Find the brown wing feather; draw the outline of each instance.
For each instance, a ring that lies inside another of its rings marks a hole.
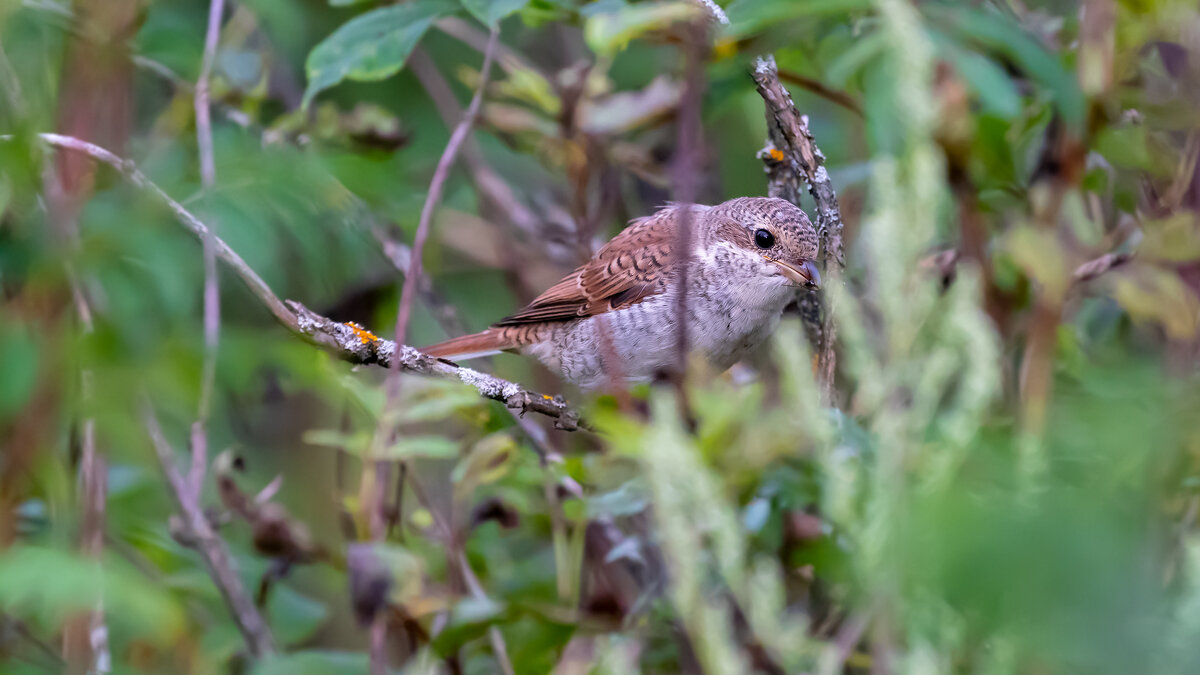
[[[636,304],[664,291],[671,268],[671,251],[676,235],[677,205],[660,211],[653,216],[636,221],[603,246],[592,259],[536,298],[522,310],[494,324],[498,326],[511,326],[537,322],[562,321],[600,314]]]

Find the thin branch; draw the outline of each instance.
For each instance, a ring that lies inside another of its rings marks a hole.
[[[506,221],[533,241],[543,241],[545,237],[541,220],[532,210],[519,200],[510,186],[488,165],[478,144],[474,139],[469,138],[464,144],[460,156],[482,200],[500,211]],[[462,121],[463,113],[449,85],[425,51],[418,46],[410,57],[408,65],[430,97],[447,127],[454,128]],[[555,253],[554,247],[548,247],[548,253]],[[573,256],[569,262],[575,263]]]
[[[220,34],[221,22],[224,10],[224,0],[211,0],[209,11],[205,43],[201,71],[194,90],[194,102],[202,184],[209,190],[215,182],[215,167],[213,151],[211,117],[209,101],[209,84]]]
[[[357,364],[390,367],[396,350],[396,342],[377,337],[356,325],[336,322],[313,311],[298,302],[280,300],[253,269],[219,237],[214,237],[216,254],[285,327],[295,334],[343,359]],[[529,390],[518,384],[426,355],[406,345],[400,348],[400,367],[409,372],[461,381],[474,387],[481,396],[501,402],[522,413],[535,412],[555,419],[556,428],[570,431],[588,427],[580,420],[580,415],[559,396],[553,397]],[[82,153],[115,169],[133,185],[148,192],[169,209],[181,224],[199,238],[208,231],[207,226],[150,180],[130,161],[125,160],[99,146],[72,137],[43,133],[38,136],[49,145]],[[0,136],[0,140],[11,140],[12,136]]]
[[[203,559],[211,577],[218,588],[246,642],[252,656],[260,658],[276,653],[275,642],[269,628],[243,586],[233,566],[233,561],[224,542],[213,530],[197,498],[193,495],[185,478],[176,466],[172,450],[149,403],[144,402],[143,421],[183,520],[186,536]]]
[[[204,293],[203,298],[204,352],[200,398],[197,419],[192,426],[190,447],[192,458],[188,479],[191,492],[197,500],[202,489],[207,459],[207,422],[210,415],[215,379],[220,327],[220,299],[214,247],[215,222],[203,238]],[[213,148],[209,85],[219,38],[225,0],[211,0],[201,70],[194,91],[193,98],[201,179],[204,191],[209,194],[215,186],[215,164]]]
[[[819,80],[788,71],[778,71],[779,78],[784,81],[798,86],[847,109],[861,117],[865,116],[861,106],[856,99],[844,92],[833,89],[827,86]]]
[[[1080,284],[1094,279],[1114,268],[1122,265],[1132,259],[1132,254],[1124,253],[1107,253],[1080,265],[1073,271],[1072,284]]]
[[[420,216],[411,254],[409,279],[413,283],[406,283],[402,291],[395,331],[396,340],[401,342],[405,340],[413,302],[421,275],[423,251],[431,229],[433,216],[440,201],[450,171],[463,144],[468,138],[481,105],[494,58],[494,50],[498,40],[498,28],[493,28],[484,55],[479,85],[463,118],[453,132],[438,163]]]
[[[105,456],[97,449],[94,417],[84,416],[80,424],[80,459],[78,473],[81,515],[80,524],[80,548],[83,555],[98,561],[104,554],[108,470]],[[74,263],[74,255],[80,248],[78,220],[72,209],[65,208],[68,199],[58,174],[53,167],[47,166],[43,176],[44,193],[51,206],[49,210],[51,220],[64,248],[72,254],[65,257],[64,266],[83,336],[94,334],[94,312],[87,288]],[[103,599],[102,597],[85,617],[73,617],[63,628],[63,653],[70,666],[65,672],[84,672],[107,673],[113,669]],[[79,370],[80,401],[85,411],[90,411],[94,399],[92,370],[85,364]]]
[[[178,221],[198,238],[203,239],[211,229],[141,172],[132,161],[123,159],[110,151],[99,146],[77,138],[50,133],[40,133],[38,137],[52,146],[82,153],[115,169],[128,181],[140,189],[147,191],[170,210]],[[220,260],[228,265],[278,320],[295,332],[300,332],[295,317],[253,269],[219,237],[213,237],[216,255]],[[9,140],[10,136],[0,139]]]
[[[823,269],[829,285],[839,283],[845,266],[842,239],[843,223],[837,196],[825,166],[825,157],[816,144],[808,125],[808,119],[797,110],[790,95],[779,79],[778,70],[773,55],[757,59],[752,75],[765,103],[769,137],[767,147],[758,154],[767,168],[770,196],[784,198],[799,206],[802,184],[816,202],[817,223],[821,242]],[[827,307],[822,320],[810,333],[816,340],[817,371],[826,401],[833,401],[836,364],[836,325],[833,320],[833,312]],[[802,313],[808,323],[821,312],[805,311],[805,303],[819,303],[819,296],[809,293],[801,297]]]
[[[495,47],[498,42],[498,27],[493,27],[484,56],[479,86],[463,118],[452,133],[436,167],[420,216],[397,314],[395,333],[397,343],[403,343],[406,337],[414,300],[421,285],[423,252],[432,226],[432,221],[451,169],[461,148],[468,137],[481,105],[494,58]],[[379,540],[386,535],[385,497],[389,464],[383,461],[374,461],[365,463],[360,492],[360,505],[368,523],[372,539]],[[396,434],[396,429],[388,413],[395,408],[401,393],[400,358],[391,363],[391,374],[388,378],[385,411],[381,416],[372,443],[375,447]],[[386,673],[386,616],[382,613],[374,618],[370,633],[370,666],[372,675]]]
[[[676,322],[675,341],[675,366],[680,406],[687,412],[686,394],[682,386],[688,350],[687,299],[689,288],[688,274],[693,254],[693,213],[690,205],[696,202],[699,191],[699,166],[704,160],[702,121],[700,115],[705,83],[704,74],[704,56],[707,49],[707,29],[701,21],[687,27],[683,48],[685,63],[684,88],[679,100],[677,146],[673,169],[676,201],[684,205],[676,210],[678,220],[675,240],[672,245],[675,254],[673,264],[677,292],[674,309]]]

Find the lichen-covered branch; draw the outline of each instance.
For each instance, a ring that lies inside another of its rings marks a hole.
[[[377,337],[356,325],[336,322],[308,309],[298,302],[281,300],[249,265],[220,238],[214,236],[213,241],[217,255],[284,326],[297,335],[343,359],[356,363],[389,367],[395,348],[395,342]],[[556,428],[570,431],[588,427],[580,421],[580,415],[561,398],[530,391],[515,383],[430,357],[409,346],[402,345],[400,368],[409,372],[458,380],[474,387],[483,397],[502,402],[521,413],[534,412],[554,418]],[[209,228],[193,214],[146,177],[134,164],[97,145],[71,137],[42,132],[39,137],[49,145],[82,153],[115,169],[129,182],[149,193],[170,210],[178,222],[200,239],[209,234]],[[11,136],[0,136],[0,140],[11,140]]]
[[[432,357],[406,345],[400,345],[398,358],[395,342],[377,336],[354,323],[337,322],[316,313],[296,301],[287,301],[287,305],[297,318],[300,332],[323,344],[332,344],[332,351],[352,362],[391,368],[394,364],[406,372],[458,380],[473,387],[482,397],[501,402],[510,408],[522,412],[536,412],[555,419],[555,427],[570,431],[585,426],[576,412],[561,397],[545,395],[530,391],[515,383]]]
[[[816,203],[816,217],[821,246],[823,267],[827,285],[840,282],[845,265],[842,239],[843,223],[837,196],[825,165],[825,157],[817,145],[808,125],[808,118],[797,110],[790,94],[780,81],[777,66],[772,55],[757,59],[752,75],[765,104],[768,133],[767,145],[759,154],[766,167],[769,195],[785,199],[799,206],[802,192],[805,188]],[[819,296],[813,292],[801,296],[801,309],[810,341],[815,351],[817,372],[827,401],[832,401],[834,378],[836,367],[836,329],[832,311],[821,312]]]

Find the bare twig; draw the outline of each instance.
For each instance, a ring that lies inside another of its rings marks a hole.
[[[468,172],[482,201],[499,210],[509,224],[531,239],[537,241],[543,238],[540,218],[518,199],[512,189],[486,162],[477,142],[468,137],[460,153],[461,161]],[[454,128],[462,121],[463,113],[449,85],[425,51],[419,47],[412,52],[408,65],[430,97],[447,127]],[[502,53],[496,56],[502,59]]]
[[[97,560],[103,557],[107,491],[107,463],[103,454],[99,453],[96,447],[94,419],[88,418],[83,422],[82,453],[80,468],[80,476],[83,505],[82,548],[85,555]],[[112,667],[107,628],[103,604],[99,602],[90,614],[88,622],[88,644],[91,655],[91,671],[99,673],[111,672]],[[84,371],[85,387],[90,386],[90,371]]]
[[[674,284],[678,290],[675,301],[676,329],[675,341],[676,359],[675,365],[681,405],[686,405],[682,385],[688,349],[687,303],[688,289],[688,274],[692,259],[693,214],[690,205],[696,202],[699,190],[699,166],[704,159],[702,122],[700,116],[704,85],[704,54],[707,49],[707,31],[700,21],[688,27],[683,48],[685,60],[684,89],[679,101],[677,146],[674,167],[675,197],[683,206],[675,210],[678,215],[676,238],[673,243],[675,275]]]
[[[214,532],[197,498],[193,495],[185,478],[176,466],[172,450],[149,403],[144,402],[143,421],[182,517],[186,536],[200,555],[234,618],[252,656],[260,658],[276,653],[275,642],[269,628],[244,588],[240,579],[233,567],[233,561],[223,540]]]
[[[201,179],[205,189],[211,189],[215,181],[215,165],[213,151],[211,117],[209,101],[209,85],[220,34],[221,22],[225,4],[224,0],[211,0],[201,70],[195,87],[193,100],[196,119],[197,140],[199,151]]]
[[[80,422],[80,443],[79,482],[81,517],[80,548],[84,556],[100,561],[104,551],[108,477],[106,457],[97,450],[94,418],[86,416]],[[81,672],[108,673],[112,668],[104,606],[102,597],[87,615],[70,619],[63,629],[63,653],[70,667],[65,672]],[[77,219],[74,212],[66,206],[68,197],[56,171],[48,166],[43,177],[44,192],[51,205],[48,213],[63,247],[72,253],[79,251],[80,243]],[[91,335],[94,331],[94,312],[86,287],[73,261],[73,256],[67,255],[63,263],[83,335]],[[79,371],[80,395],[84,410],[89,410],[93,404],[93,371],[85,365]]]
[[[228,266],[281,323],[292,332],[341,358],[357,364],[390,367],[396,350],[396,342],[379,338],[355,325],[340,323],[316,313],[296,301],[285,302],[276,296],[256,272],[219,237],[213,237],[217,257]],[[461,381],[474,387],[481,396],[502,402],[521,413],[534,412],[556,419],[556,428],[567,430],[587,428],[581,421],[578,412],[569,407],[561,397],[544,395],[527,389],[517,384],[428,356],[409,346],[400,345],[400,367],[409,372]],[[208,230],[207,226],[150,180],[132,163],[99,146],[72,137],[43,133],[38,136],[50,145],[82,153],[117,170],[133,185],[148,192],[169,209],[181,224],[199,238]],[[10,136],[0,136],[0,140],[11,140]]]
[[[443,298],[434,288],[430,279],[426,273],[414,278],[411,273],[412,252],[411,247],[395,239],[381,224],[371,224],[372,235],[379,244],[383,253],[397,271],[403,276],[405,283],[413,282],[418,285],[417,291],[422,304],[433,313],[440,326],[450,335],[464,334],[468,331],[455,308],[447,302]]]
[[[214,244],[215,222],[202,238],[203,250],[204,286],[203,299],[204,355],[198,415],[192,427],[190,446],[192,460],[188,478],[189,488],[197,500],[202,489],[207,459],[207,426],[215,384],[216,362],[219,341],[220,321],[220,301]],[[202,186],[205,192],[211,192],[215,185],[215,163],[213,149],[211,114],[209,99],[209,85],[219,38],[225,0],[211,0],[201,70],[194,91],[193,101],[195,114],[197,142]]]
[[[865,116],[861,106],[852,96],[844,92],[832,89],[819,80],[788,71],[779,71],[778,75],[781,80],[798,86],[847,109],[861,117]]]
[[[824,164],[825,158],[816,144],[808,125],[807,117],[799,113],[785,87],[780,83],[778,71],[773,55],[757,59],[752,75],[765,102],[769,137],[767,147],[758,154],[766,166],[771,196],[784,198],[799,206],[802,185],[806,186],[816,205],[817,224],[820,236],[824,271],[828,284],[839,283],[845,266],[842,242],[843,223],[836,193]],[[826,400],[833,401],[836,364],[836,329],[832,311],[826,311],[815,335],[816,341],[817,370]],[[804,303],[819,302],[818,296],[810,293],[802,296],[802,314],[808,317],[814,314],[804,310]]]
[[[1132,258],[1132,254],[1124,253],[1107,253],[1080,265],[1073,271],[1072,280],[1074,284],[1080,284],[1094,279],[1114,268],[1124,264]]]
[[[401,344],[406,337],[414,299],[421,285],[423,251],[431,229],[433,216],[440,201],[446,180],[461,148],[468,137],[482,102],[493,60],[495,47],[498,41],[498,27],[494,27],[491,32],[482,67],[480,84],[463,118],[454,130],[436,167],[418,223],[398,310],[395,331],[396,341]],[[370,527],[371,537],[379,541],[386,534],[384,510],[388,464],[382,461],[368,462],[364,468],[360,501]],[[383,612],[374,617],[370,632],[370,667],[373,675],[386,673],[386,650],[387,618]],[[392,373],[388,379],[386,411],[394,409],[401,391],[400,360],[396,359],[391,365]],[[396,430],[386,412],[380,417],[373,444],[378,444],[385,438],[394,435]]]
[[[411,283],[406,283],[403,289],[397,318],[395,334],[397,341],[403,342],[406,335],[413,302],[421,273],[423,251],[431,228],[433,215],[440,201],[444,186],[460,149],[470,133],[481,105],[493,61],[494,49],[498,39],[498,28],[493,28],[485,51],[480,84],[463,118],[455,129],[437,165],[420,217],[414,239],[409,267]]]

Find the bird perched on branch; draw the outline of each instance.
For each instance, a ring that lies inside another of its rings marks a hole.
[[[701,353],[716,370],[725,370],[761,345],[776,328],[783,310],[801,288],[817,289],[821,280],[814,262],[818,252],[817,235],[805,212],[785,200],[770,198],[738,198],[713,206],[675,204],[636,221],[608,242],[587,262],[517,312],[480,333],[454,338],[422,350],[434,357],[463,360],[510,350],[533,356],[586,390],[613,384],[647,381],[676,363],[680,290],[685,290],[687,350]],[[692,252],[684,275],[677,255],[686,216]]]

